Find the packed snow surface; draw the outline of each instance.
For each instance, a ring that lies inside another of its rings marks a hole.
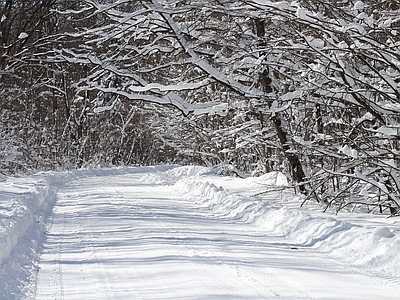
[[[299,207],[302,200],[287,185],[286,179],[281,173],[273,173],[258,177],[243,179],[219,176],[209,168],[160,166],[115,169],[41,173],[31,176],[10,178],[0,183],[0,299],[86,299],[359,299],[400,299],[400,227],[398,218],[359,213],[323,214],[317,206]]]

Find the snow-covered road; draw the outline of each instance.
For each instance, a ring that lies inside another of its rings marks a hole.
[[[274,173],[244,179],[219,176],[210,168],[160,166],[39,173],[28,176],[10,177],[0,182],[0,300],[87,299],[344,299],[400,299],[400,220],[376,214],[357,213],[323,214],[320,207],[315,205],[299,208],[302,198],[295,195],[282,174]]]
[[[133,173],[120,175],[83,177],[74,180],[58,191],[56,203],[46,225],[46,238],[43,245],[35,289],[35,300],[56,299],[272,299],[399,299],[399,283],[394,275],[385,277],[383,272],[370,273],[364,269],[359,269],[344,261],[334,261],[334,255],[315,247],[317,242],[302,242],[268,229],[259,223],[263,209],[256,210],[254,215],[245,215],[246,207],[258,208],[245,199],[231,198],[229,211],[220,204],[210,202],[228,192],[200,180],[173,185],[169,184],[171,174],[159,177],[159,182],[149,175]],[[330,236],[340,237],[340,233],[355,228],[334,220],[336,224],[330,231]],[[240,190],[241,186],[229,178],[220,180],[223,187]],[[244,182],[241,190],[250,192],[252,186]],[[197,189],[202,191],[197,195],[192,191]],[[186,194],[185,188],[193,190]],[[282,211],[276,210],[274,216]],[[333,221],[327,217],[327,223]]]

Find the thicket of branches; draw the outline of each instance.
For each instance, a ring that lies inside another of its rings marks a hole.
[[[96,0],[66,1],[58,0],[40,1],[0,0],[0,101],[1,105],[0,142],[1,172],[6,173],[39,169],[66,168],[106,164],[193,163],[212,166],[223,166],[226,171],[240,176],[251,173],[258,174],[276,170],[287,174],[294,186],[309,199],[316,200],[338,210],[363,206],[395,214],[400,204],[400,144],[400,2],[396,0],[360,1],[319,0],[287,1],[250,0],[236,1],[224,0],[188,1],[178,0],[116,1]]]

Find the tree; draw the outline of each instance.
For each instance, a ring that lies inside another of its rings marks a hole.
[[[3,117],[1,121],[3,130],[10,139],[4,143],[14,145],[12,153],[18,153],[18,156],[12,155],[15,159],[10,160],[4,167],[10,171],[27,169],[34,166],[38,161],[44,159],[41,155],[45,150],[41,146],[41,141],[47,139],[48,132],[38,130],[38,124],[42,122],[48,125],[54,119],[47,116],[47,108],[43,104],[43,98],[46,97],[45,87],[51,84],[48,65],[43,66],[35,56],[39,48],[46,46],[42,39],[55,31],[56,23],[51,10],[56,1],[36,1],[8,0],[0,2],[0,105]],[[6,153],[10,148],[6,147],[2,149]],[[34,145],[31,143],[37,138]]]
[[[169,104],[179,109],[183,115],[220,114],[223,118],[232,121],[240,103],[245,103],[245,115],[250,116],[235,128],[252,128],[245,123],[257,121],[259,128],[272,128],[276,135],[273,140],[269,135],[267,143],[277,145],[286,160],[294,181],[299,184],[301,191],[314,198],[330,203],[337,202],[340,208],[346,204],[341,200],[346,193],[356,194],[360,183],[367,183],[379,188],[391,201],[398,202],[397,196],[381,183],[388,178],[390,190],[398,191],[398,162],[388,162],[394,158],[398,143],[392,143],[398,136],[389,128],[397,128],[396,114],[399,95],[396,79],[398,68],[397,22],[395,16],[399,9],[395,2],[345,4],[337,2],[304,1],[297,3],[278,1],[221,1],[162,2],[154,0],[141,2],[131,11],[125,11],[117,4],[101,4],[83,0],[85,11],[95,15],[101,14],[106,22],[99,27],[75,33],[73,37],[88,39],[85,47],[61,52],[66,61],[76,60],[95,66],[90,75],[79,84],[81,90],[96,90],[123,96],[132,100],[141,100],[164,105]],[[210,138],[218,132],[240,132],[226,129],[197,132],[200,138],[193,144],[208,146],[196,152],[223,162],[229,153],[235,153],[238,140],[229,135],[218,137],[223,148],[216,151]],[[104,78],[119,76],[122,84],[117,88],[104,86]],[[99,43],[106,44],[109,51],[98,51],[96,47]],[[255,152],[264,154],[259,143]],[[195,128],[202,122],[194,120]],[[379,138],[372,133],[387,135]],[[386,145],[388,141],[392,145],[390,150]]]
[[[10,121],[3,123],[3,134],[22,145],[23,156],[32,158],[26,165],[49,166],[54,164],[76,166],[104,163],[110,164],[176,162],[225,165],[228,171],[243,176],[242,172],[264,172],[282,169],[307,199],[314,199],[336,210],[361,204],[396,211],[399,204],[399,78],[399,2],[392,0],[368,1],[304,0],[295,2],[259,0],[225,1],[162,1],[154,0],[132,1],[38,1],[31,5],[40,13],[31,16],[36,31],[7,30],[11,33],[4,36],[1,61],[2,98],[14,100],[1,102]],[[22,1],[3,1],[2,11],[25,11],[28,4]],[[20,113],[25,115],[19,129],[13,131],[6,126],[15,126]],[[15,28],[7,24],[10,19],[4,17],[0,28]],[[39,31],[41,35],[31,39]]]
[[[253,4],[258,8],[270,11],[281,29],[280,35],[286,37],[274,46],[271,56],[279,57],[279,64],[269,66],[278,82],[282,82],[282,77],[290,80],[294,93],[302,96],[290,99],[297,110],[290,109],[287,120],[292,120],[290,127],[298,150],[303,156],[302,161],[308,164],[307,171],[311,190],[309,196],[336,206],[338,210],[350,204],[361,203],[380,207],[399,206],[399,163],[396,157],[398,150],[398,128],[399,94],[398,79],[399,46],[397,37],[399,26],[397,18],[399,6],[397,1],[378,1],[349,3],[309,1],[303,1],[293,6],[286,2],[256,1],[262,4]],[[386,200],[382,202],[382,194],[386,195]]]
[[[182,3],[173,3],[170,8],[168,3],[164,6],[157,1],[142,1],[133,12],[121,11],[119,6],[114,4],[102,4],[86,1],[85,15],[90,10],[92,16],[101,12],[109,22],[89,32],[74,33],[73,38],[87,39],[86,46],[73,50],[60,49],[60,54],[66,60],[71,62],[75,60],[94,66],[90,76],[81,80],[79,86],[83,91],[94,90],[126,97],[132,100],[141,100],[164,105],[169,104],[179,109],[183,115],[215,114],[227,117],[227,104],[234,110],[237,103],[245,101],[250,110],[255,99],[261,100],[266,97],[265,86],[260,88],[258,71],[262,69],[259,49],[254,43],[258,38],[252,22],[248,23],[246,10],[236,14],[232,8],[237,8],[236,4],[221,4],[217,1]],[[299,175],[302,169],[296,155],[291,153],[284,127],[276,112],[273,118],[275,128],[278,132],[279,140],[292,168],[295,180],[299,182],[304,179],[304,174]],[[108,87],[105,80],[117,75],[122,83],[117,87]],[[228,147],[216,151],[214,157],[226,156]],[[97,51],[98,43],[106,44],[108,51]],[[267,123],[257,115],[259,125],[264,128]],[[219,101],[207,101],[210,97]],[[263,101],[270,105],[273,101]],[[252,65],[250,70],[247,65]]]

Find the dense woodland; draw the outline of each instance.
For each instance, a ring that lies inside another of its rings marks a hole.
[[[305,194],[305,201],[318,201],[333,209],[365,207],[371,210],[397,212],[400,201],[400,0],[300,0],[296,1],[254,0],[118,0],[0,0],[0,172],[4,175],[30,171],[112,165],[172,163],[218,166],[222,171],[240,176],[276,171],[284,172],[298,192]]]

